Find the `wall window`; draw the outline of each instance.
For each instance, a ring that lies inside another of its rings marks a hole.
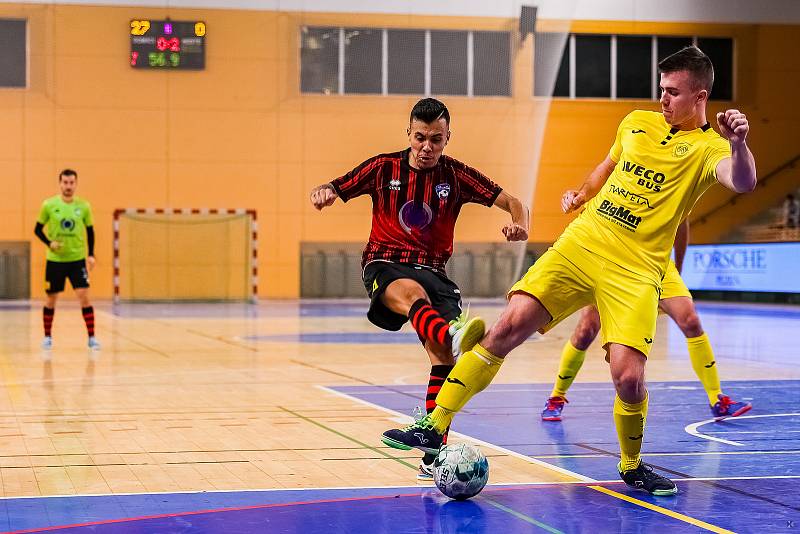
[[[431,93],[435,94],[458,95],[468,95],[468,55],[469,37],[468,32],[460,31],[431,31]]]
[[[575,76],[575,96],[580,97],[594,97],[607,98],[611,96],[611,62],[610,58],[611,44],[609,36],[587,35],[577,35],[574,42],[576,67]]]
[[[426,94],[425,88],[426,76],[426,32],[418,30],[388,30],[388,94]],[[380,33],[383,30],[375,30]]]
[[[339,54],[339,28],[327,27],[319,27],[315,28],[303,28],[301,32],[301,92],[314,92],[330,94],[339,92],[338,70]]]
[[[511,77],[510,64],[510,36],[508,32],[491,31],[473,32],[474,46],[474,95],[489,96],[495,95],[510,96],[510,87]]]
[[[17,19],[0,19],[0,87],[27,87],[26,21]]]
[[[616,41],[616,97],[624,98],[651,99],[653,87],[648,75],[652,72],[652,37],[648,36],[643,37],[633,36],[617,36]]]
[[[300,31],[301,61],[300,84],[302,93],[339,94],[511,96],[511,32],[487,31],[313,27],[302,27]]]
[[[731,100],[733,96],[733,40],[729,38],[718,38],[659,36],[575,34],[540,33],[536,35],[534,61],[534,95],[575,98],[631,98],[657,100],[660,95],[657,62],[686,46],[696,44],[711,58],[715,68],[715,81],[710,100]],[[552,71],[560,57],[557,75]]]
[[[382,90],[382,32],[379,30],[363,28],[365,29],[345,29],[343,42],[344,46],[344,89],[346,93],[380,94]]]

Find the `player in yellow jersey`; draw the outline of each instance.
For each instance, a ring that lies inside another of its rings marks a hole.
[[[688,242],[689,222],[685,221],[679,226],[674,246],[675,262],[670,260],[662,285],[658,308],[673,319],[686,338],[689,355],[692,366],[707,394],[712,413],[717,420],[739,416],[749,411],[752,407],[751,403],[733,400],[722,392],[718,370],[712,347],[697,314],[691,294],[680,275]],[[591,305],[581,310],[581,317],[571,337],[563,347],[559,368],[552,392],[540,416],[545,421],[561,421],[562,411],[567,400],[566,394],[583,364],[587,350],[599,332],[601,325],[599,312],[595,306]]]
[[[721,136],[706,122],[706,105],[713,82],[713,67],[708,57],[695,47],[687,47],[659,62],[662,112],[634,111],[622,120],[609,155],[592,171],[580,189],[565,192],[561,205],[566,213],[585,207],[554,244],[509,291],[507,307],[478,345],[461,356],[436,397],[437,408],[429,415],[406,428],[387,430],[381,438],[386,445],[402,449],[417,448],[430,453],[438,450],[443,432],[466,403],[492,381],[507,354],[537,331],[546,332],[572,313],[589,304],[597,305],[603,326],[603,342],[617,394],[613,411],[621,451],[620,476],[627,484],[658,496],[678,493],[675,484],[642,462],[640,456],[647,410],[647,392],[644,379],[645,364],[654,336],[660,290],[678,225],[683,221],[699,197],[717,181],[734,192],[752,192],[757,182],[754,158],[745,141],[750,126],[744,114],[732,108],[716,116]]]

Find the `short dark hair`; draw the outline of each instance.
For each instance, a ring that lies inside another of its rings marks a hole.
[[[450,119],[450,114],[445,104],[438,100],[433,98],[425,98],[418,101],[411,110],[410,118],[410,122],[416,119],[425,123],[429,124],[434,122],[441,118],[445,119],[446,123],[449,125]]]
[[[661,72],[666,73],[681,71],[688,71],[692,76],[694,80],[694,87],[707,90],[710,95],[714,80],[714,70],[713,65],[709,57],[696,46],[687,46],[665,58],[658,63],[658,67]]]
[[[59,181],[61,181],[61,177],[64,176],[74,176],[77,181],[78,176],[77,172],[75,170],[68,168],[64,168],[59,174]]]

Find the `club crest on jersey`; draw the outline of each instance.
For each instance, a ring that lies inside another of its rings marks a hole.
[[[684,142],[677,143],[673,151],[673,156],[679,158],[685,156],[689,152],[691,145]]]
[[[390,190],[399,191],[401,183],[399,179],[391,179],[389,183],[389,188]]]
[[[437,195],[440,199],[445,199],[449,196],[450,192],[450,184],[446,183],[440,183],[435,186],[435,191]]]

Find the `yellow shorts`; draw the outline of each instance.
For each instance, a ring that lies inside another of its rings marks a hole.
[[[662,300],[676,297],[685,297],[692,298],[691,293],[682,279],[673,261],[670,260],[662,283],[661,298]]]
[[[659,285],[654,281],[625,269],[614,263],[575,244],[562,241],[558,250],[551,247],[508,292],[508,296],[518,292],[526,293],[538,299],[552,316],[552,320],[539,331],[545,333],[574,312],[591,303],[598,308],[602,326],[602,341],[605,348],[610,342],[625,345],[635,349],[647,356],[652,346],[658,313]]]

